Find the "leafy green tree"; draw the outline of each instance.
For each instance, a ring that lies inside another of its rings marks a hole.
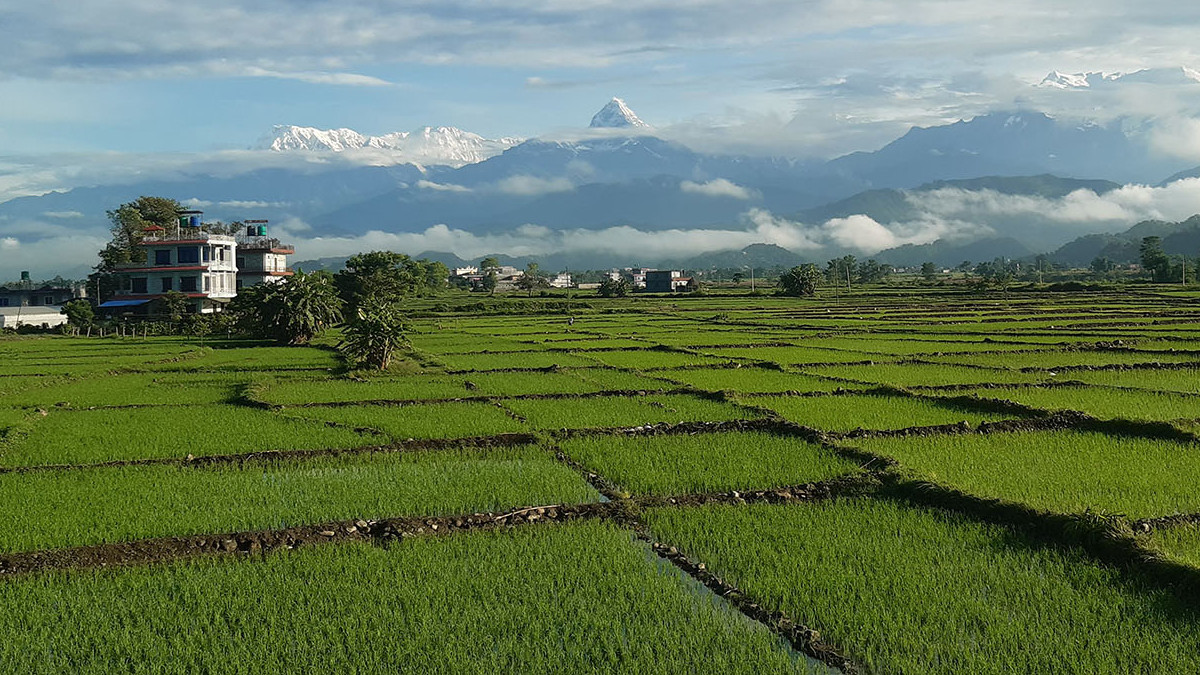
[[[159,300],[160,306],[162,313],[166,315],[174,322],[179,322],[186,310],[189,302],[188,296],[182,292],[171,290],[164,294]]]
[[[95,314],[92,306],[87,300],[79,299],[68,301],[63,305],[60,312],[67,317],[67,320],[70,325],[77,328],[89,326],[94,320]]]
[[[344,338],[338,347],[356,367],[371,367],[382,370],[387,369],[397,351],[408,344],[407,335],[407,324],[398,303],[371,299],[359,305],[355,316],[347,324],[344,330]]]
[[[859,263],[857,269],[857,278],[860,283],[879,283],[892,273],[892,266],[886,264],[882,264],[873,259],[868,259],[867,261]]]
[[[611,277],[605,277],[600,283],[597,291],[599,296],[608,298],[615,297],[624,297],[628,295],[630,291],[630,284],[625,278],[614,279]]]
[[[540,272],[539,265],[535,262],[529,262],[523,275],[517,280],[516,284],[519,289],[528,291],[530,297],[532,297],[534,291],[540,289],[548,288],[550,284],[548,278]]]
[[[1161,238],[1156,235],[1143,238],[1139,249],[1141,264],[1144,270],[1151,274],[1152,281],[1160,283],[1171,281],[1172,267],[1170,261],[1163,248]]]
[[[498,258],[490,256],[482,259],[479,265],[481,276],[480,289],[494,296],[499,281],[498,272],[500,265]]]
[[[179,214],[185,209],[177,200],[167,198],[143,196],[134,201],[122,204],[106,213],[110,223],[111,239],[99,253],[100,262],[94,267],[95,273],[89,276],[89,287],[98,288],[98,300],[102,301],[117,292],[117,281],[113,271],[121,265],[144,263],[146,259],[146,251],[139,245],[145,236],[146,227],[157,226],[169,230],[177,225]]]
[[[778,294],[795,297],[813,296],[822,275],[819,269],[814,264],[810,263],[794,267],[780,276]]]
[[[1093,259],[1088,267],[1095,276],[1103,278],[1110,275],[1116,268],[1116,263],[1107,257],[1101,256]]]
[[[844,284],[849,288],[852,279],[857,272],[857,261],[854,255],[847,255],[840,258],[831,259],[827,263],[825,271],[825,275],[827,282],[835,286]]]
[[[406,296],[433,294],[446,288],[449,271],[441,262],[413,259],[407,255],[389,251],[374,251],[353,256],[346,261],[345,268],[333,276],[339,295],[346,304],[350,312],[354,312],[359,304],[373,300],[395,302]]]
[[[272,339],[281,344],[294,345],[305,344],[341,319],[341,302],[328,274],[315,273],[307,274],[301,270],[279,283],[257,285],[242,289],[231,304],[230,311],[235,313],[240,328],[248,333]]]
[[[924,262],[920,269],[922,277],[925,282],[931,282],[935,280],[937,273],[937,269],[933,262]]]

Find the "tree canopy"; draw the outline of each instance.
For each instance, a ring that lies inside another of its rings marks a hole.
[[[341,303],[328,273],[317,272],[309,274],[300,271],[279,283],[261,284],[241,289],[230,305],[230,309],[237,317],[239,326],[248,333],[271,339],[281,344],[294,345],[305,344],[341,319]]]
[[[443,263],[423,259],[416,260],[404,254],[388,251],[373,251],[352,256],[346,261],[345,268],[334,275],[334,283],[338,293],[352,315],[360,305],[373,301],[396,302],[402,297],[435,293],[444,289],[449,270]]]
[[[815,294],[816,288],[822,275],[820,271],[815,265],[810,263],[794,267],[780,276],[779,283],[779,294],[788,296],[797,297],[811,296]]]

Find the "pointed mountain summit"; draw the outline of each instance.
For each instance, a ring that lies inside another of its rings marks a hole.
[[[615,97],[600,110],[594,115],[590,123],[589,128],[647,128],[651,126],[641,120],[625,103],[622,99]]]

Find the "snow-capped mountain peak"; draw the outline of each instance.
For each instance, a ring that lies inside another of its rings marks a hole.
[[[590,123],[589,128],[647,128],[651,126],[641,120],[626,104],[622,99],[615,97],[594,115]]]
[[[389,151],[399,154],[398,161],[423,165],[440,165],[459,166],[480,162],[520,143],[523,139],[507,137],[496,139],[487,139],[477,134],[452,127],[424,127],[414,131],[394,132],[378,136],[366,136],[350,129],[323,130],[315,128],[290,125],[276,125],[271,133],[259,142],[258,148],[281,152],[296,151],[341,152],[349,150],[366,149]]]

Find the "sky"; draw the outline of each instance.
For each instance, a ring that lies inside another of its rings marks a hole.
[[[43,0],[0,0],[0,156],[109,152],[135,153],[198,152],[248,148],[276,124],[351,128],[372,135],[433,125],[457,126],[489,137],[531,137],[585,124],[609,97],[622,96],[644,119],[679,136],[765,152],[827,156],[877,147],[909,127],[947,122],[991,110],[1037,105],[1055,112],[1110,119],[1129,114],[1188,115],[1195,97],[1161,86],[1151,97],[1133,92],[1064,96],[1031,87],[1052,70],[1074,72],[1200,67],[1195,37],[1200,5],[1156,0],[1008,0],[653,0],[373,1],[341,0]]]
[[[0,0],[0,201],[111,180],[277,161],[248,151],[278,124],[354,129],[369,136],[446,124],[490,137],[557,137],[577,133],[612,96],[622,97],[659,135],[704,150],[819,159],[880,147],[914,126],[939,125],[993,111],[1038,110],[1060,117],[1147,128],[1152,146],[1191,165],[1200,163],[1200,4],[1146,0],[629,0],[174,0]],[[873,242],[916,242],[935,239],[953,220],[974,228],[980,221],[945,215],[938,207],[906,230],[884,233],[873,223],[801,224],[747,209],[745,221],[725,239],[731,244],[769,239],[803,249],[806,242],[863,236]],[[21,226],[48,234],[40,249],[10,223],[0,230],[0,268],[34,261],[48,267],[67,245],[88,265],[103,231],[82,238],[62,213]],[[1097,205],[1102,213],[1154,217],[1193,213],[1200,185],[1183,192],[1132,191],[1122,203]],[[514,252],[547,239],[540,231],[510,233],[512,242],[483,240],[444,228],[413,235],[412,247],[458,241],[462,250],[506,246]],[[1132,73],[1143,75],[1079,90],[1037,86],[1048,73]],[[333,255],[402,240],[336,242],[309,233],[312,250]],[[654,244],[616,231],[609,240]],[[585,232],[575,246],[596,245]],[[1028,205],[1000,205],[1005,213]]]

